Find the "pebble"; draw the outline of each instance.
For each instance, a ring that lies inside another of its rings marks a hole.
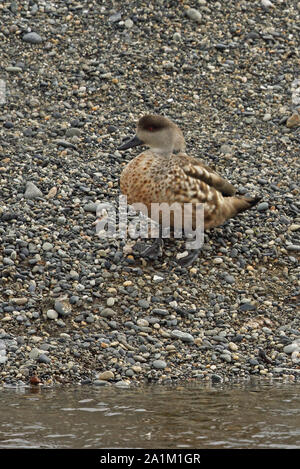
[[[162,282],[164,281],[164,277],[158,275],[154,275],[153,278],[153,282],[158,283]]]
[[[266,121],[270,121],[272,119],[272,115],[270,113],[266,113],[263,117],[263,121],[268,122]]]
[[[152,363],[153,368],[159,369],[163,369],[167,367],[167,363],[163,360],[161,360],[157,359],[159,360],[154,360]]]
[[[224,277],[224,280],[229,284],[234,284],[235,282],[235,278],[231,275],[226,274]]]
[[[106,371],[99,373],[97,376],[97,380],[106,381],[115,379],[114,378],[114,373],[111,371]]]
[[[53,245],[53,244],[48,242],[44,242],[42,246],[42,249],[47,252],[52,250],[54,246]]]
[[[50,309],[48,310],[47,310],[46,314],[48,319],[54,320],[58,318],[58,314],[55,310],[51,309]]]
[[[40,354],[37,359],[38,362],[40,363],[49,364],[51,363],[51,359],[46,355],[44,354]]]
[[[194,337],[189,333],[183,332],[179,330],[174,330],[171,332],[171,336],[176,339],[178,339],[184,342],[194,343]]]
[[[180,33],[179,32],[175,32],[173,36],[173,40],[177,42],[180,42],[182,38]]]
[[[24,35],[23,36],[23,41],[33,44],[38,44],[42,42],[43,42],[43,40],[41,36],[37,33],[35,32],[31,32]]]
[[[283,348],[283,352],[289,354],[291,354],[296,351],[300,351],[300,342],[295,342],[293,343],[288,345]]]
[[[186,15],[191,19],[196,22],[201,22],[202,18],[202,14],[197,10],[193,8],[188,8],[186,11]]]
[[[269,204],[266,202],[262,202],[258,204],[257,207],[257,211],[265,211],[269,209]]]
[[[25,198],[28,199],[33,200],[31,199],[42,198],[43,196],[43,194],[39,188],[33,183],[29,181],[26,184],[26,189],[24,195]]]
[[[127,29],[131,29],[132,28],[134,24],[132,20],[130,19],[126,19],[124,23],[124,24]]]
[[[295,128],[300,126],[300,115],[295,113],[296,114],[293,114],[289,117],[288,118],[286,122],[286,127],[291,128]]]
[[[20,67],[14,66],[9,66],[4,69],[8,72],[15,73],[21,72],[24,70]]]

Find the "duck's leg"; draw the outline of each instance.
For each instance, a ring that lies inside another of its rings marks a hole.
[[[141,252],[141,256],[144,257],[148,257],[152,259],[155,259],[161,255],[163,246],[163,239],[161,238],[156,238],[152,245],[146,248],[145,250]]]
[[[201,251],[201,248],[197,249],[190,250],[187,256],[183,257],[178,260],[178,264],[182,267],[189,267],[198,257]]]
[[[164,245],[162,235],[162,230],[160,226],[159,231],[159,236],[155,238],[155,239],[151,246],[147,247],[144,251],[141,252],[141,256],[144,257],[148,257],[152,259],[155,259],[161,255],[163,246]]]

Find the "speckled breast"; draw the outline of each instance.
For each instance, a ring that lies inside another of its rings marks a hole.
[[[135,158],[126,166],[121,175],[120,182],[121,193],[127,196],[127,203],[130,205],[137,203],[142,203],[146,205],[149,210],[150,208],[150,204],[156,202],[161,202],[164,198],[164,190],[162,182],[163,180],[161,172],[158,167],[156,159],[152,152],[145,152]]]

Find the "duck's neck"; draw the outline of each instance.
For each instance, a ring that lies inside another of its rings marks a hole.
[[[153,153],[159,157],[167,159],[171,158],[173,151],[172,149],[168,148],[150,148],[150,149]]]

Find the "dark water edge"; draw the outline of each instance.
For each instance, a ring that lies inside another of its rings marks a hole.
[[[79,449],[119,448],[212,449],[300,449],[300,383],[282,383],[248,382],[244,384],[218,385],[198,383],[168,386],[152,385],[135,388],[118,388],[114,386],[98,387],[54,388],[50,389],[41,388],[0,389],[0,448]]]

